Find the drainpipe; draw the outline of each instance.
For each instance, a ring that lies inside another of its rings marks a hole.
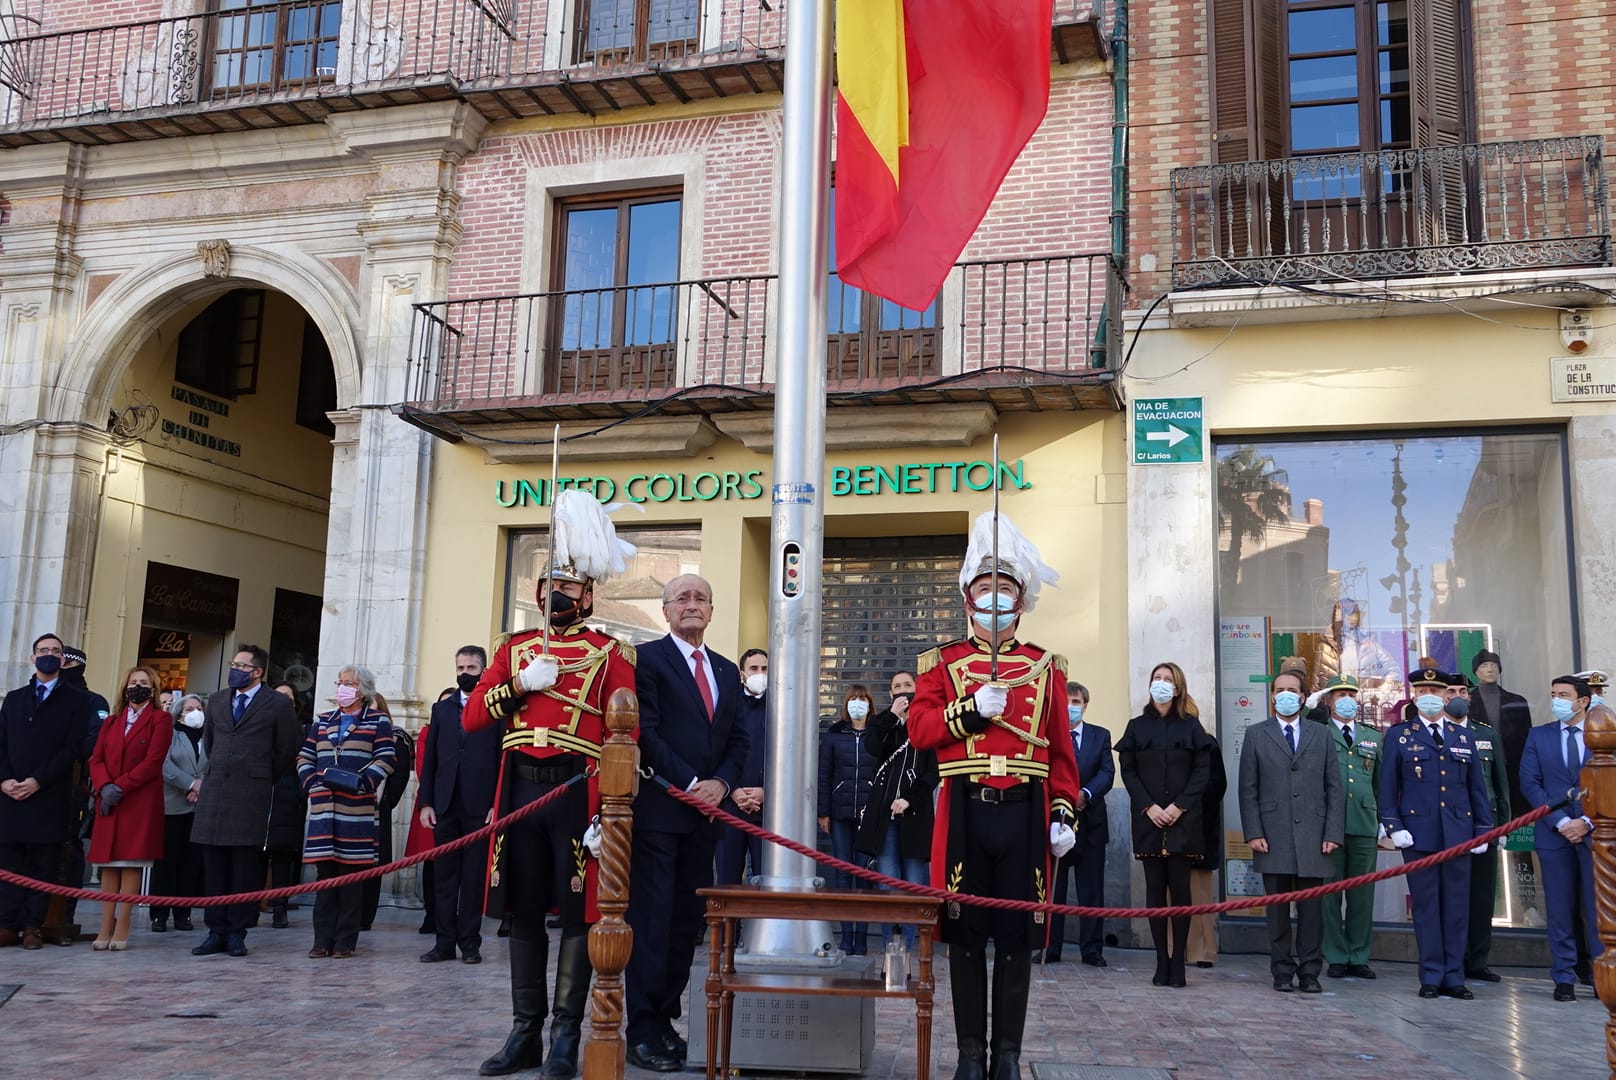
[[[1113,69],[1113,99],[1110,229],[1110,251],[1118,274],[1127,267],[1128,113],[1128,0],[1115,0],[1115,17],[1110,41]],[[1112,320],[1119,320],[1123,299],[1120,287],[1113,293],[1109,288],[1091,355],[1092,367],[1106,367]]]

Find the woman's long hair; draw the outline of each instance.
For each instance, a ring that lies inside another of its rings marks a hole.
[[[1173,662],[1165,661],[1155,665],[1151,672],[1151,681],[1155,681],[1157,673],[1164,669],[1168,671],[1174,688],[1174,696],[1170,704],[1170,710],[1181,716],[1199,720],[1199,707],[1188,691],[1186,677],[1180,666]],[[1147,697],[1144,710],[1148,711],[1154,707],[1154,700]]]

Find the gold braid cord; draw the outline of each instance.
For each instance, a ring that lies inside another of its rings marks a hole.
[[[1011,689],[1027,686],[1041,678],[1056,661],[1056,653],[1046,653],[1043,657],[1033,663],[1025,674],[1013,678],[1005,677],[1002,673],[996,683]],[[977,683],[986,684],[993,680],[987,675],[966,670],[961,672],[962,679]]]

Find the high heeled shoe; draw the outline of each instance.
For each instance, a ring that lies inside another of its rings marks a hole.
[[[109,940],[97,938],[91,944],[92,951],[108,951],[111,944]]]
[[[108,947],[110,951],[126,951],[129,943],[127,940],[113,940],[108,943]]]

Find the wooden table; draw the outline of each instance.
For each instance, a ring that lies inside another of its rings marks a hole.
[[[734,994],[738,993],[873,997],[912,997],[916,1004],[917,1080],[928,1080],[934,988],[933,973],[933,935],[941,916],[941,901],[906,894],[824,888],[805,890],[770,889],[756,886],[708,887],[698,891],[706,902],[710,967],[705,984],[707,1003],[706,1080],[729,1073]],[[902,990],[886,990],[883,978],[869,979],[843,974],[736,972],[734,961],[737,922],[744,919],[775,919],[915,925],[918,930],[918,970]]]

